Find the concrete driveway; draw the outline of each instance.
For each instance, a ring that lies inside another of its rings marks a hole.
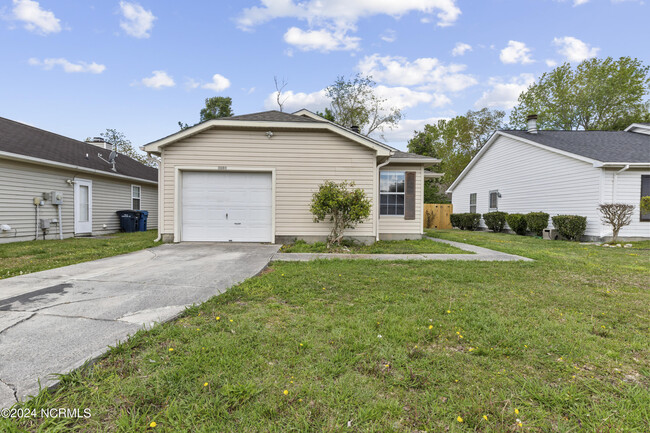
[[[247,244],[194,243],[190,244],[167,244],[151,249],[7,279],[0,281],[0,408],[10,407],[14,403],[38,392],[38,379],[44,388],[58,382],[51,375],[55,373],[66,373],[103,354],[109,345],[114,345],[146,326],[172,319],[190,305],[201,302],[260,272],[267,264],[279,247],[275,245]]]

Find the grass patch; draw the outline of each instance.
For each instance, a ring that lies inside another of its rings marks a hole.
[[[464,251],[450,245],[428,239],[420,239],[418,240],[378,241],[370,245],[365,245],[345,240],[341,247],[334,247],[328,249],[326,243],[322,242],[318,242],[310,244],[302,240],[298,240],[292,244],[283,245],[279,252],[290,253],[339,253],[362,254],[471,254],[471,252]]]
[[[180,319],[138,334],[113,350],[88,373],[74,376],[50,396],[46,391],[23,405],[27,408],[91,408],[91,419],[0,420],[0,431],[56,431],[145,432],[152,421],[159,432],[277,432],[298,431],[413,432],[417,431],[482,432],[646,432],[650,421],[650,295],[648,291],[650,253],[501,234],[448,231],[432,234],[534,258],[535,262],[483,262],[429,261],[391,262],[328,260],[304,263],[275,262],[269,270],[188,311]]]
[[[29,241],[0,244],[0,279],[6,278],[98,259],[117,255],[152,247],[157,234],[156,229],[145,232],[125,233],[118,233],[106,238],[69,238],[62,240]]]

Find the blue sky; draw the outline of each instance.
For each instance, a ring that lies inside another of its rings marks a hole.
[[[179,130],[176,122],[195,123],[206,96],[231,96],[236,115],[275,108],[273,76],[287,80],[285,112],[302,108],[321,109],[328,104],[322,90],[340,75],[371,74],[389,104],[402,108],[406,117],[395,131],[385,131],[386,141],[400,148],[423,124],[485,106],[509,110],[525,87],[540,74],[565,61],[575,63],[588,57],[633,56],[650,65],[650,7],[640,0],[345,0],[153,1],[0,0],[0,45],[2,49],[0,115],[78,139],[94,136],[108,128],[119,129],[138,146]]]

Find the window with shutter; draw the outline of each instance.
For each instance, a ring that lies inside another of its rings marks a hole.
[[[380,176],[380,215],[404,215],[405,193],[405,172],[401,171],[381,171]]]
[[[641,178],[641,198],[643,197],[650,196],[650,175],[642,175]],[[650,212],[644,213],[641,212],[640,219],[642,221],[650,221]]]

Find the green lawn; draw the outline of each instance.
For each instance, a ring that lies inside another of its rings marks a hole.
[[[154,240],[157,236],[157,230],[151,230],[146,232],[122,233],[111,235],[107,238],[70,238],[62,240],[29,241],[0,244],[0,279],[98,259],[140,250],[154,246]]]
[[[84,419],[23,420],[19,425],[0,421],[0,431],[58,431],[143,432],[286,432],[290,431],[413,432],[646,432],[650,430],[650,292],[650,250],[613,249],[503,234],[444,231],[431,234],[530,257],[536,262],[473,262],[435,261],[389,262],[331,260],[303,263],[276,261],[268,271],[193,309],[177,320],[140,333],[102,359],[92,371],[65,376],[64,385],[52,395],[43,392],[25,408],[90,408],[93,417]]]
[[[323,242],[318,242],[311,244],[299,240],[292,244],[283,245],[279,252],[290,253],[329,253],[333,252],[338,253],[365,254],[471,254],[471,252],[464,251],[450,245],[428,239],[421,239],[419,240],[379,241],[371,245],[364,245],[356,243],[346,243],[341,247],[333,247],[328,250],[327,245]]]

